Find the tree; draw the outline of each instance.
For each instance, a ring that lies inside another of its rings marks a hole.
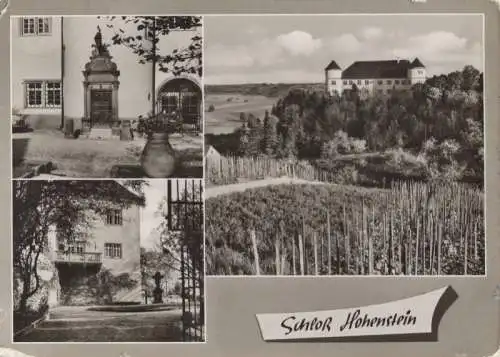
[[[107,27],[115,30],[115,34],[112,38],[113,45],[122,45],[132,50],[139,58],[139,63],[144,64],[148,62],[152,62],[158,65],[158,69],[163,72],[169,72],[175,75],[186,74],[196,74],[202,77],[202,36],[197,33],[191,38],[191,42],[188,46],[179,49],[175,49],[170,53],[163,53],[160,47],[160,39],[169,35],[172,31],[197,29],[202,27],[202,17],[190,16],[109,16],[110,23]],[[126,27],[122,24],[128,25],[133,24],[139,33],[147,33],[149,41],[144,41],[146,36],[128,33],[119,26]]]
[[[152,296],[154,290],[156,286],[153,276],[158,272],[163,275],[168,284],[168,279],[173,271],[179,271],[179,266],[178,257],[170,254],[166,254],[162,251],[161,242],[157,242],[156,246],[151,249],[148,249],[141,247],[141,274],[142,286],[144,293],[148,296]]]
[[[463,68],[462,73],[462,79],[463,77],[462,86],[461,90],[467,91],[473,89],[478,88],[479,84],[479,82],[481,79],[481,74],[479,70],[478,70],[474,67],[470,65],[468,65]]]
[[[267,110],[264,118],[263,151],[268,155],[273,155],[275,152],[278,145],[277,126],[277,119],[273,116],[272,118]]]
[[[116,181],[17,181],[13,182],[13,264],[15,274],[21,281],[19,307],[20,313],[26,313],[28,309],[28,299],[36,294],[42,286],[38,270],[41,257],[48,244],[48,233],[52,226],[56,228],[58,236],[66,242],[70,242],[76,239],[86,240],[86,233],[93,224],[93,216],[89,212],[96,215],[104,215],[112,208],[125,208],[133,204],[144,205],[144,199],[139,192],[145,183],[138,180],[121,185]]]

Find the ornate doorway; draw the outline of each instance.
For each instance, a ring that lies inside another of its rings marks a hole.
[[[90,118],[92,123],[96,126],[107,126],[112,124],[113,118],[112,90],[102,89],[92,89],[90,97]]]
[[[161,86],[158,92],[157,113],[163,113],[170,114],[175,111],[181,114],[183,126],[197,133],[201,131],[202,127],[201,122],[201,114],[202,92],[200,87],[192,80],[185,78],[174,78]]]

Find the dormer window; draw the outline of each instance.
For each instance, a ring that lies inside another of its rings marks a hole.
[[[22,17],[21,20],[21,36],[46,36],[51,34],[51,17]]]

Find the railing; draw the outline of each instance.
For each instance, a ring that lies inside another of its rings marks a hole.
[[[69,253],[57,251],[56,253],[55,260],[57,262],[80,263],[85,263],[98,264],[102,263],[102,253],[87,252],[81,253],[73,253],[75,252]]]

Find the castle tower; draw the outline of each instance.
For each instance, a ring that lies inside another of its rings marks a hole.
[[[336,62],[332,60],[329,64],[325,69],[325,88],[326,92],[332,95],[336,92],[340,95],[342,94],[342,71]]]
[[[424,83],[426,80],[426,68],[418,58],[415,58],[413,62],[411,64],[408,71],[408,76],[410,80],[412,85],[418,83]]]

